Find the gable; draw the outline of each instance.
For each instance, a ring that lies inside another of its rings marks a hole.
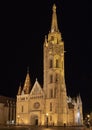
[[[32,89],[30,93],[30,97],[37,97],[35,96],[39,97],[37,96],[42,97],[44,96],[44,95],[43,91],[40,85],[37,80],[36,80]]]

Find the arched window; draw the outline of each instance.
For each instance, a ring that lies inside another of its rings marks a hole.
[[[60,60],[56,59],[56,68],[60,67],[59,66],[59,61]]]
[[[50,114],[50,121],[52,121],[52,116]]]
[[[53,81],[53,75],[50,75],[50,83],[54,82]]]
[[[51,58],[50,61],[49,67],[52,68],[53,66],[53,62]]]
[[[52,102],[50,102],[50,111],[52,111]]]
[[[54,88],[54,96],[56,99],[56,88]]]

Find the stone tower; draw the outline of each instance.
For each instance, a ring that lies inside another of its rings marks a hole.
[[[65,83],[64,68],[64,43],[62,39],[61,32],[60,34],[57,21],[56,8],[55,3],[53,6],[52,20],[51,25],[51,29],[48,35],[48,37],[45,36],[44,49],[44,89],[45,95],[48,100],[46,102],[46,106],[53,106],[53,112],[55,112],[56,113],[54,118],[57,120],[53,122],[56,122],[59,126],[59,124],[63,125],[61,124],[67,123],[67,96]],[[46,107],[46,113],[48,113],[48,107]]]

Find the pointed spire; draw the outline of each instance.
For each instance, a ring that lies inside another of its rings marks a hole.
[[[44,44],[47,48],[48,47],[47,36],[45,34],[45,39]]]
[[[18,89],[18,94],[16,95],[21,95],[22,89],[21,88],[21,84],[20,82],[19,91]]]
[[[51,31],[52,32],[58,32],[59,31],[58,28],[57,20],[56,9],[56,5],[54,4],[52,9],[53,11],[52,18]]]
[[[77,96],[77,102],[78,104],[82,103],[82,102],[80,94]]]
[[[31,86],[31,82],[29,72],[29,66],[27,69],[27,73],[26,78],[24,84],[23,90],[25,94],[29,94],[30,92]]]
[[[45,44],[47,41],[47,36],[45,34]]]
[[[82,100],[79,92],[78,98],[80,103],[82,103]]]

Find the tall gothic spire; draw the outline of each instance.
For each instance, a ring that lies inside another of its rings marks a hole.
[[[30,92],[31,86],[31,82],[29,72],[29,68],[27,68],[27,73],[26,78],[24,83],[24,87],[23,88],[24,94],[29,94]]]
[[[53,11],[52,18],[51,31],[52,32],[58,32],[59,31],[57,21],[56,9],[56,5],[54,4],[52,9]]]

